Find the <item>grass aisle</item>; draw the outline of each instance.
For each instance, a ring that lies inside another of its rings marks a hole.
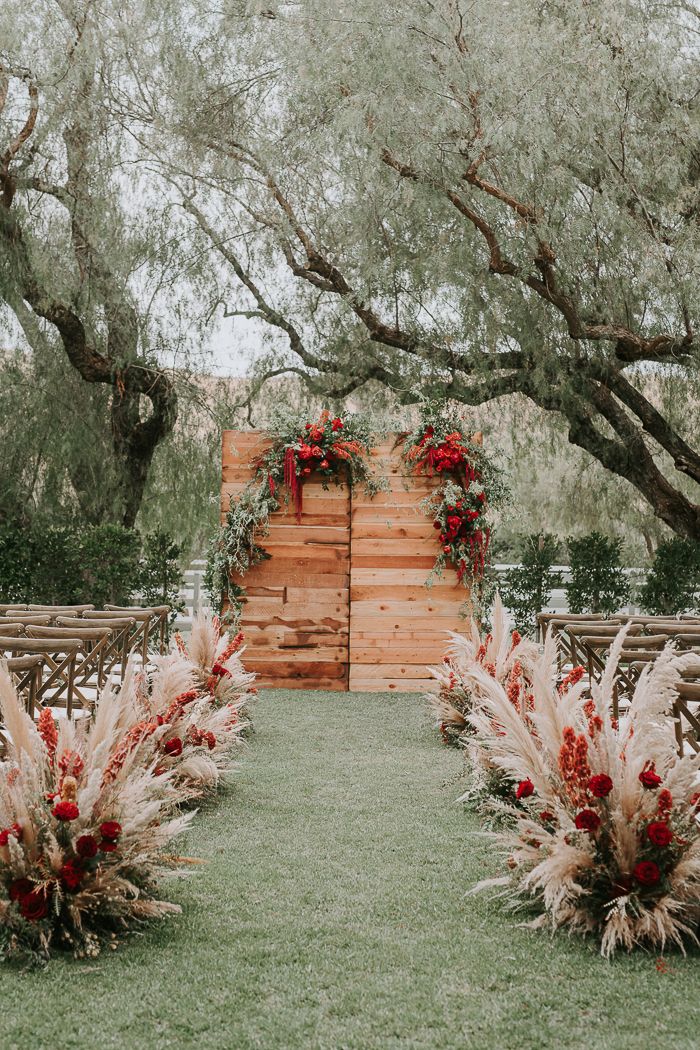
[[[460,759],[437,742],[418,698],[308,693],[269,693],[256,705],[257,734],[233,789],[202,815],[183,848],[210,861],[174,890],[185,914],[124,944],[115,954],[90,962],[54,961],[45,972],[25,974],[9,967],[0,968],[0,1048],[174,1048],[367,1050],[465,1048],[477,1050],[689,1048],[698,1046],[695,1010],[699,957],[670,956],[662,973],[651,956],[639,955],[606,963],[587,945],[516,928],[514,920],[484,896],[464,899],[465,890],[496,867],[486,842],[473,834],[478,824],[454,804]]]

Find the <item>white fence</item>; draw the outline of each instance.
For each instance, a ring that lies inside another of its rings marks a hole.
[[[176,620],[176,629],[186,634],[190,630],[193,617],[198,611],[211,609],[211,605],[203,587],[203,576],[206,563],[204,559],[193,560],[185,573],[185,582],[180,594],[186,606],[185,612]],[[568,608],[565,591],[562,587],[553,591],[549,602],[545,611],[568,613]],[[644,578],[644,569],[624,569],[626,573],[635,584]],[[561,573],[565,583],[570,579],[570,566],[553,566],[554,570]],[[511,569],[518,568],[517,564],[504,564],[494,565],[499,576]],[[624,611],[633,615],[640,612],[639,606],[630,603]],[[633,596],[638,587],[632,586]]]

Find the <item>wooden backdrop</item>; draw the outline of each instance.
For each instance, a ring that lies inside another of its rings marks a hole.
[[[325,489],[313,475],[304,485],[302,522],[297,524],[293,511],[284,509],[271,516],[269,537],[261,541],[272,556],[238,581],[248,592],[241,623],[247,638],[246,666],[257,673],[261,687],[370,691],[423,691],[434,687],[424,668],[442,660],[449,630],[462,630],[464,623],[457,613],[468,596],[452,568],[429,589],[424,585],[436,554],[435,529],[418,505],[438,481],[407,474],[392,436],[372,451],[375,473],[386,477],[389,488],[370,499],[359,486],[351,496],[345,486]],[[258,432],[223,432],[222,521],[232,497],[240,492],[252,476],[251,462],[264,447],[265,436]]]

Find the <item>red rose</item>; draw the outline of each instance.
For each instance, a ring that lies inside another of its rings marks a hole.
[[[674,837],[673,833],[667,824],[662,821],[655,821],[646,826],[646,832],[649,839],[655,846],[662,847],[666,847],[670,844]]]
[[[450,530],[457,531],[460,527],[462,523],[461,518],[455,515],[449,515],[447,518],[447,524]]]
[[[14,837],[18,842],[22,840],[22,828],[18,823],[14,823],[11,827],[4,829],[0,834],[0,846],[7,846],[9,841],[10,836]]]
[[[328,460],[325,457],[319,464],[319,468],[322,469],[328,469],[330,464]]]
[[[52,814],[57,820],[64,821],[71,821],[79,818],[79,808],[75,803],[67,801],[60,801],[52,808]]]
[[[164,745],[164,749],[165,753],[173,757],[177,757],[182,754],[183,748],[183,744],[181,738],[175,737],[168,740]]]
[[[594,832],[600,827],[601,819],[597,813],[590,809],[583,809],[575,816],[575,825],[577,829],[586,831],[590,833]]]
[[[652,861],[640,861],[633,870],[633,877],[643,886],[653,886],[659,882],[661,875],[659,867]]]
[[[117,847],[117,842],[113,840],[101,840],[99,849],[104,853],[110,853],[116,851]]]
[[[332,422],[332,430],[335,432],[342,429],[344,424],[340,418],[335,418]]]
[[[212,669],[212,675],[219,677],[231,677],[231,671],[219,662],[218,661],[213,664]]]
[[[45,918],[48,914],[48,901],[46,891],[36,888],[21,898],[19,902],[21,916],[30,922],[38,922]]]
[[[533,782],[529,778],[521,781],[516,790],[516,798],[521,799],[529,797],[533,794],[535,790]]]
[[[101,824],[99,830],[101,837],[108,840],[116,841],[122,833],[122,827],[117,821],[106,821]]]
[[[59,873],[63,886],[70,891],[74,891],[78,889],[82,880],[84,872],[81,866],[73,860],[68,860],[61,868]]]
[[[17,901],[21,899],[31,892],[34,884],[28,878],[20,878],[12,881],[9,885],[8,889],[10,900]]]
[[[449,545],[445,545],[444,547],[443,545],[443,551],[445,554],[449,554],[451,550],[451,548]]]
[[[93,858],[96,854],[98,849],[98,845],[96,840],[93,836],[88,834],[79,837],[75,844],[76,853],[81,857],[87,859]]]
[[[659,787],[662,782],[662,778],[656,773],[653,764],[651,767],[642,771],[639,775],[639,780],[644,787],[648,789],[654,789]]]
[[[433,524],[433,526],[436,530],[440,530],[442,526],[439,520],[435,520]]]
[[[599,774],[590,778],[588,782],[588,790],[595,798],[603,798],[610,794],[614,786],[611,778],[606,774]]]
[[[311,448],[311,455],[316,458],[321,459],[324,457],[324,451],[318,446],[316,445]]]

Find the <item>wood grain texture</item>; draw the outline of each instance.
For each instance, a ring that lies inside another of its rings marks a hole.
[[[459,610],[468,596],[451,569],[429,589],[424,586],[436,554],[435,530],[419,505],[439,482],[407,474],[393,436],[372,451],[374,471],[386,479],[388,488],[371,500],[359,487],[351,496],[345,486],[325,488],[313,475],[305,484],[301,524],[287,506],[271,517],[269,535],[261,541],[272,556],[238,581],[248,592],[241,619],[247,646],[244,663],[257,674],[260,687],[337,690],[426,692],[434,687],[425,667],[441,662],[449,632],[464,629]],[[266,446],[261,433],[225,431],[223,441],[221,507],[223,521],[230,502],[252,478],[254,460]]]
[[[340,690],[348,689],[350,501],[346,486],[326,488],[313,476],[304,484],[302,521],[298,524],[293,510],[285,506],[271,517],[269,534],[260,540],[271,556],[240,579],[233,579],[247,589],[241,625],[246,637],[245,666],[257,675],[259,687]],[[225,431],[223,437],[221,511],[224,518],[232,498],[241,493],[254,474],[253,460],[266,448],[262,433]]]

